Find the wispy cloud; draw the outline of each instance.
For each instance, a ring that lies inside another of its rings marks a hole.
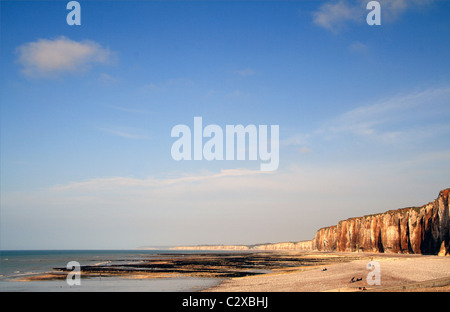
[[[246,77],[250,76],[255,75],[256,72],[252,69],[251,68],[247,68],[245,69],[237,70],[236,73],[242,77]]]
[[[92,64],[97,63],[106,64],[112,60],[112,52],[108,49],[93,41],[84,41],[78,42],[65,37],[61,37],[52,40],[48,39],[40,39],[36,41],[26,43],[17,48],[18,57],[18,61],[23,67],[22,71],[25,75],[35,77],[50,77],[57,76],[63,73],[73,73],[87,70]]]
[[[419,140],[450,133],[450,126],[444,121],[439,122],[439,118],[450,115],[450,109],[447,102],[450,97],[450,87],[445,86],[410,92],[403,94],[399,94],[367,104],[363,104],[323,122],[321,126],[306,133],[295,134],[281,141],[281,146],[304,146],[325,138],[327,139],[343,137],[348,139],[350,135],[362,138],[372,143],[376,142],[392,144],[402,142],[415,142]]]
[[[409,9],[416,8],[420,9],[433,3],[436,0],[378,0],[382,9],[382,17],[384,21],[389,22],[393,22],[403,14]]]
[[[149,137],[145,134],[144,134],[142,130],[136,128],[128,127],[122,127],[108,128],[100,127],[99,130],[117,136],[124,138],[131,139],[148,139]]]
[[[371,136],[383,136],[392,137],[397,132],[392,130],[386,130],[383,126],[390,125],[394,125],[402,123],[410,124],[410,127],[415,127],[419,121],[430,116],[438,116],[443,113],[442,109],[448,101],[450,97],[450,87],[442,87],[440,88],[432,88],[420,91],[411,92],[407,94],[398,95],[367,105],[363,105],[342,114],[329,122],[325,127],[327,132],[335,133],[346,132],[350,132],[358,135]]]
[[[359,41],[354,41],[356,42],[351,43],[348,48],[350,52],[362,54],[367,52],[368,50],[368,46],[365,44]]]
[[[328,1],[320,6],[312,15],[314,24],[324,28],[332,32],[337,33],[350,24],[359,23],[365,23],[367,15],[369,11],[366,8],[368,1],[364,0],[339,0],[335,1]],[[433,2],[435,0],[379,0],[381,8],[382,23],[387,22],[392,22],[411,8],[421,8]]]
[[[99,82],[105,85],[110,85],[115,83],[116,81],[117,83],[117,79],[110,75],[105,73],[101,73],[103,74],[100,74],[99,79],[98,77]]]
[[[130,107],[116,106],[108,106],[109,108],[120,111],[134,114],[138,114],[145,115],[151,114],[153,113],[147,110],[134,108]]]
[[[179,88],[191,87],[194,86],[194,81],[188,78],[172,78],[164,81],[158,82],[157,83],[153,82],[147,83],[142,86],[141,89],[144,93],[145,92],[166,91]]]
[[[280,141],[280,145],[283,146],[297,146],[302,145],[308,142],[308,140],[311,136],[310,134],[302,133],[297,133],[299,134],[295,134],[287,138]]]
[[[120,189],[123,190],[128,188],[135,189],[145,189],[158,188],[182,184],[188,184],[196,182],[202,182],[209,183],[212,181],[220,179],[232,178],[267,175],[273,174],[273,172],[262,171],[258,170],[240,169],[226,169],[216,173],[194,174],[181,176],[174,178],[167,178],[163,179],[151,178],[142,179],[126,177],[118,177],[98,178],[80,182],[74,182],[62,185],[51,187],[50,190],[59,192],[63,191],[88,192],[96,192],[102,190],[106,190],[111,191]]]
[[[311,149],[307,147],[303,147],[300,149],[300,153],[304,154],[308,154],[312,152],[312,149]]]

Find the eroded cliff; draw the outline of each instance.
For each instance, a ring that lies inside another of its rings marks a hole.
[[[429,254],[450,255],[450,230],[449,199],[450,189],[445,189],[440,192],[437,199],[421,207],[413,207],[387,211],[387,212],[342,220],[337,225],[319,229],[313,239],[309,241],[272,243],[253,245],[226,245],[204,246],[187,246],[175,247],[175,249],[208,250],[298,250],[307,251],[311,250],[326,251],[351,252],[407,253],[416,254]]]
[[[314,249],[324,251],[331,251],[350,252],[355,251],[397,253],[432,254],[449,254],[450,246],[449,189],[445,189],[440,192],[437,199],[421,207],[414,207],[388,211],[384,213],[353,218],[341,221],[335,226],[326,227],[317,231],[313,243]]]

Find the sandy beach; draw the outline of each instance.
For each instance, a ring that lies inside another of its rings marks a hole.
[[[322,257],[332,260],[329,264],[312,267],[300,268],[290,271],[276,272],[268,274],[235,278],[226,280],[218,286],[205,290],[209,292],[291,292],[350,291],[423,291],[430,292],[441,291],[450,292],[450,257],[415,255],[369,254],[356,254],[359,259],[343,262],[336,262],[332,261],[337,255],[344,257],[355,257],[355,253],[313,253],[314,257]],[[367,265],[372,258],[380,264],[380,285],[368,285],[367,280],[368,270]]]
[[[104,261],[100,264],[81,266],[81,276],[83,280],[106,280],[110,278],[120,281],[149,279],[156,280],[164,280],[174,278],[199,278],[216,280],[215,286],[201,290],[207,292],[322,292],[333,291],[340,292],[363,291],[405,291],[446,292],[450,291],[450,257],[444,256],[399,254],[359,253],[284,251],[277,251],[259,252],[219,252],[207,253],[199,251],[194,253],[170,253],[149,255],[132,260],[118,258],[113,261]],[[49,272],[27,275],[12,280],[16,282],[51,281],[65,281],[68,272],[65,267],[58,267]],[[368,263],[374,263],[378,266],[379,285],[373,285],[367,278],[371,271]]]

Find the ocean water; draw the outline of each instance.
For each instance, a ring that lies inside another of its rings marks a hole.
[[[129,263],[162,256],[169,253],[186,254],[190,251],[154,250],[31,250],[9,251],[0,251],[0,292],[7,292],[106,292],[123,291],[144,292],[175,292],[196,291],[217,285],[221,281],[216,278],[199,278],[187,277],[144,279],[132,279],[113,277],[107,277],[81,278],[81,285],[70,286],[65,280],[49,281],[17,281],[18,278],[31,276],[53,271],[53,268],[60,268],[65,267],[69,261],[76,261],[82,265],[96,265],[108,263]]]

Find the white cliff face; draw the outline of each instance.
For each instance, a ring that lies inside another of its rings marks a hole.
[[[299,242],[283,242],[279,243],[267,244],[257,245],[252,248],[254,250],[301,250],[308,251],[313,249],[312,242],[313,241],[303,241]]]
[[[248,246],[244,245],[199,245],[197,246],[180,246],[174,247],[171,249],[178,250],[247,250],[251,249]]]

